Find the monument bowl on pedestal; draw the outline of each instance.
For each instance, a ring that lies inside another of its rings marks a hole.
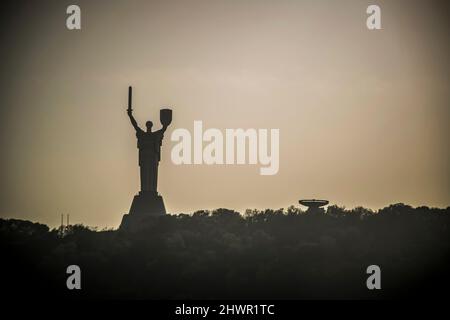
[[[307,211],[305,212],[314,214],[321,213],[325,213],[324,209],[321,208],[329,204],[329,202],[328,200],[308,199],[302,199],[304,200],[299,200],[299,203],[307,207],[308,207]]]

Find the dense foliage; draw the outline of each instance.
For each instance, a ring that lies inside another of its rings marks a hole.
[[[291,207],[286,210],[248,210],[244,215],[225,209],[197,212],[192,215],[169,215],[159,218],[149,219],[136,233],[117,230],[98,231],[79,225],[71,226],[63,230],[51,230],[45,225],[19,220],[0,220],[0,242],[3,258],[0,266],[6,279],[2,284],[3,289],[9,291],[10,296],[105,298],[249,298],[390,298],[438,295],[438,290],[450,284],[445,273],[449,270],[450,246],[449,237],[450,209],[415,208],[398,203],[375,212],[362,208],[348,210],[330,205],[326,212],[313,214]],[[73,264],[79,265],[82,271],[82,289],[69,291],[66,287],[66,267]],[[367,290],[366,285],[366,268],[373,264],[380,265],[382,272],[382,290]]]

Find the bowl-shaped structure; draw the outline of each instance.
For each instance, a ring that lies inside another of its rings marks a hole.
[[[325,200],[309,199],[305,199],[303,200],[299,200],[299,203],[307,207],[312,208],[319,208],[328,204],[329,204],[329,201]]]

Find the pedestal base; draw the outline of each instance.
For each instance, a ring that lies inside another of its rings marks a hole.
[[[164,202],[162,197],[155,192],[141,192],[134,197],[130,210],[129,214],[124,215],[119,229],[135,229],[136,226],[138,226],[145,220],[152,217],[157,217],[164,216],[166,213]]]

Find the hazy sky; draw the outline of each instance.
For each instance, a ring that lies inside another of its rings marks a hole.
[[[72,222],[103,227],[116,227],[129,209],[133,196],[139,189],[136,138],[125,112],[128,85],[133,85],[135,116],[141,126],[150,118],[159,129],[159,108],[169,105],[173,110],[173,121],[166,134],[159,174],[159,188],[169,212],[176,213],[223,207],[242,211],[248,208],[278,208],[296,204],[300,198],[324,198],[335,204],[351,207],[360,205],[376,209],[396,202],[445,207],[450,204],[449,155],[449,5],[439,1],[312,1],[290,0],[166,1],[55,1],[18,1],[2,10],[1,94],[0,143],[1,148],[0,217],[11,217],[42,222],[54,226],[60,223],[60,213],[70,213]],[[259,166],[175,166],[170,159],[170,133],[177,128],[193,129],[193,120],[202,120],[205,128],[280,128],[280,170],[276,176],[259,176]],[[66,7],[73,2],[81,6],[82,31],[70,31],[65,28]],[[366,27],[366,9],[369,4],[379,4],[382,11],[382,31],[369,31]]]

